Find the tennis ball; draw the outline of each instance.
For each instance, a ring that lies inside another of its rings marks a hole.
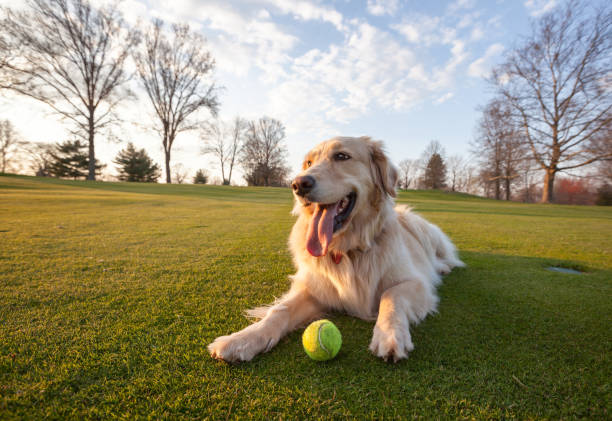
[[[319,361],[325,361],[334,358],[340,349],[342,344],[342,339],[341,334],[337,327],[330,321],[326,319],[322,319],[311,323],[305,330],[302,337],[303,347],[308,356],[314,360]]]

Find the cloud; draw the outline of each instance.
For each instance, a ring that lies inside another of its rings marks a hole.
[[[468,68],[468,75],[472,77],[479,77],[477,78],[485,77],[489,74],[491,66],[492,59],[499,55],[504,50],[504,46],[498,43],[495,43],[488,47],[484,55],[470,64]]]
[[[528,10],[530,16],[534,17],[538,17],[552,10],[557,4],[557,0],[527,0],[523,3]]]
[[[209,47],[216,61],[218,69],[239,76],[245,76],[254,68],[260,70],[266,80],[273,81],[284,75],[286,65],[289,63],[289,53],[298,42],[298,38],[283,30],[280,26],[270,19],[270,13],[256,4],[249,8],[219,0],[210,0],[203,2],[196,0],[177,0],[171,4],[162,0],[152,0],[149,9],[153,15],[171,22],[189,21],[193,29],[203,32],[207,37]]]
[[[474,0],[456,0],[456,1],[450,4],[447,9],[448,13],[456,13],[462,10],[463,9],[470,9],[474,8],[476,1]]]
[[[367,11],[371,14],[377,16],[390,15],[394,15],[397,11],[399,7],[399,0],[367,0]]]
[[[434,101],[435,104],[439,105],[445,102],[454,97],[454,93],[450,92],[447,92],[447,93],[441,96]]]
[[[442,19],[436,16],[434,17],[422,14],[413,14],[403,18],[401,23],[392,25],[391,28],[403,35],[408,42],[423,44],[427,46],[437,43],[444,43],[449,41],[455,36],[455,31],[451,28],[443,24]]]
[[[422,86],[423,79],[427,80],[426,73],[416,59],[412,50],[400,44],[388,33],[366,23],[362,23],[357,27],[352,29],[350,35],[339,45],[335,44],[324,50],[312,49],[294,60],[285,80],[270,91],[270,112],[283,118],[290,126],[312,131],[316,127],[329,129],[330,125],[346,123],[366,113],[374,107],[380,107],[398,110],[408,108],[423,98],[423,93],[414,86]]]
[[[468,56],[465,42],[460,40],[448,40],[450,58],[439,67],[431,67],[417,52],[417,47],[400,42],[390,33],[369,24],[362,22],[351,29],[344,42],[331,45],[325,49],[312,49],[294,59],[282,82],[271,87],[269,94],[269,108],[265,111],[281,119],[296,132],[327,132],[337,124],[346,124],[359,117],[380,109],[398,112],[404,112],[434,96],[437,104],[452,98],[452,92],[441,96],[440,91],[447,90],[453,85],[458,67]]]
[[[343,23],[343,15],[333,8],[322,6],[306,1],[298,1],[294,0],[290,1],[280,0],[263,0],[267,3],[273,6],[283,13],[286,14],[291,14],[295,17],[306,21],[311,20],[316,20],[330,23],[335,26],[337,30],[342,31],[346,29]]]
[[[470,35],[470,40],[473,41],[477,41],[481,40],[484,36],[485,35],[484,32],[481,27],[477,26],[475,27],[474,27]]]

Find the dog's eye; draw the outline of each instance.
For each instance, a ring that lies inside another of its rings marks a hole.
[[[339,152],[334,155],[334,160],[338,161],[342,161],[350,159],[351,157],[347,154],[340,152]]]
[[[308,160],[306,164],[307,169],[309,167],[311,167],[312,163],[312,161]]]

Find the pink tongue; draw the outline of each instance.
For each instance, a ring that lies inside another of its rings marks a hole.
[[[334,217],[336,216],[338,203],[330,205],[322,205],[316,204],[315,210],[308,227],[307,244],[307,249],[312,256],[317,257],[324,256],[327,252],[328,246],[332,239],[333,233]]]

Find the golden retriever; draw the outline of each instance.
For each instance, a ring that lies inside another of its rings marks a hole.
[[[248,311],[249,315],[260,320],[238,332],[218,338],[207,347],[213,357],[231,362],[248,361],[261,352],[269,351],[287,333],[331,311],[342,311],[365,320],[376,320],[369,350],[377,356],[395,361],[406,357],[413,347],[408,323],[417,323],[437,309],[436,286],[441,282],[441,276],[457,266],[463,266],[452,243],[440,229],[403,206],[394,207],[397,172],[384,153],[381,142],[366,138],[337,137],[321,143],[308,153],[304,161],[302,171],[292,183],[295,200],[293,212],[298,218],[290,234],[289,245],[297,271],[293,276],[290,290],[273,304]]]

